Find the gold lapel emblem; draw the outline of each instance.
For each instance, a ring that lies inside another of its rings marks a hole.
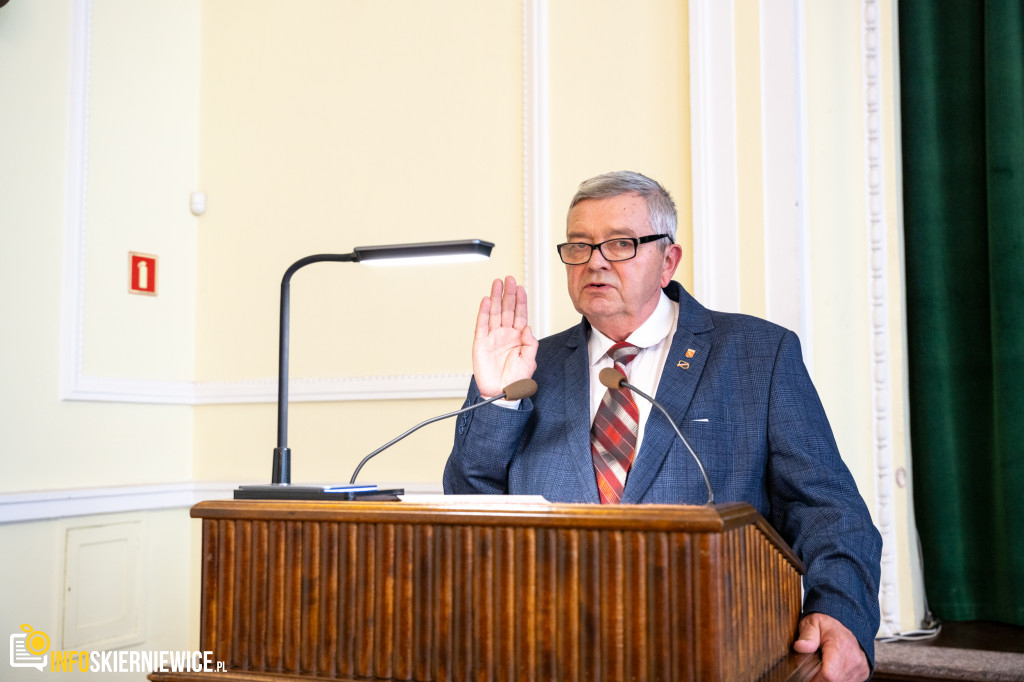
[[[696,352],[693,348],[687,350],[685,354],[687,358],[693,358]]]
[[[684,369],[688,369],[690,365],[687,361],[683,360],[682,360],[677,363],[677,367]]]

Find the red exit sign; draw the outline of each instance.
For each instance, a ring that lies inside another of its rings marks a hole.
[[[134,252],[129,252],[130,269],[129,274],[130,285],[129,292],[135,294],[141,294],[154,296],[158,293],[156,287],[157,279],[157,256],[153,255]]]

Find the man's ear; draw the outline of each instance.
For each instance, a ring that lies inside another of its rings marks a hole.
[[[666,250],[664,256],[664,264],[661,282],[662,289],[669,284],[682,258],[682,247],[678,244],[672,243]]]

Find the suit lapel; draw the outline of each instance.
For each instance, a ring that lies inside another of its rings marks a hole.
[[[565,427],[568,452],[579,478],[579,483],[586,492],[587,498],[593,502],[600,502],[590,449],[590,386],[589,357],[584,326],[580,325],[577,333],[570,336],[566,343],[568,352],[564,362],[564,394],[563,398],[566,416]]]
[[[681,422],[692,400],[711,348],[709,333],[713,326],[708,311],[680,287],[678,291],[668,290],[671,299],[678,293],[680,306],[679,319],[655,397],[682,429],[686,428]],[[622,499],[622,503],[637,503],[651,486],[673,443],[678,437],[661,412],[652,406],[645,429],[640,451],[628,476]]]

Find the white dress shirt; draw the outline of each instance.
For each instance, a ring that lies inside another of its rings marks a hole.
[[[626,341],[642,349],[630,364],[626,366],[628,381],[642,391],[653,397],[656,393],[658,384],[664,367],[677,323],[679,306],[662,292],[657,307],[647,320],[637,329],[627,337]],[[608,389],[601,383],[598,377],[601,370],[613,366],[613,362],[606,352],[616,343],[592,326],[588,346],[590,365],[590,421],[592,425],[601,402]],[[639,411],[639,425],[636,449],[637,455],[640,450],[646,422],[652,408],[651,403],[642,397],[633,395]]]

